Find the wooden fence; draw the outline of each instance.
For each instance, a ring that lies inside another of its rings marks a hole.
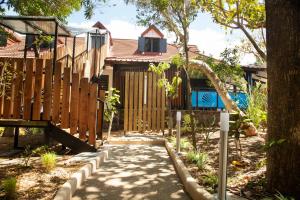
[[[125,72],[125,95],[124,118],[124,131],[163,131],[165,127],[165,108],[166,98],[165,93],[163,88],[158,87],[157,83],[158,79],[157,75],[151,72]]]
[[[98,100],[98,85],[95,83],[91,83],[89,78],[82,77],[77,73],[72,73],[70,67],[63,67],[62,63],[58,62],[53,73],[52,61],[43,59],[27,59],[25,64],[22,59],[12,59],[6,60],[0,59],[0,67],[1,77],[5,77],[11,73],[13,78],[9,79],[9,83],[0,89],[4,92],[0,99],[0,114],[1,118],[8,119],[41,120],[51,121],[64,129],[69,129],[70,134],[74,134],[78,132],[81,140],[88,140],[90,144],[95,145],[96,131],[102,131],[98,128],[102,126],[102,120],[100,122],[98,118],[102,118],[103,111],[103,107]],[[5,70],[3,63],[9,63],[10,67]]]

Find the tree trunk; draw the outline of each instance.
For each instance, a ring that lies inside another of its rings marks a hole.
[[[172,134],[173,124],[172,109],[171,104],[172,98],[170,97],[168,97],[168,122],[169,136],[173,135]]]
[[[280,191],[282,194],[292,196],[296,199],[300,199],[300,87],[300,3],[296,0],[266,0],[267,22],[267,49],[268,97],[268,142],[284,140],[284,143],[277,143],[268,149],[267,154],[267,186],[270,191]]]
[[[107,140],[109,140],[110,139],[112,126],[114,117],[114,112],[112,112],[110,121],[109,122],[108,132],[107,136]]]
[[[240,113],[240,115],[244,116],[245,115],[238,107],[236,103],[232,100],[231,100],[230,96],[225,87],[224,87],[222,82],[218,77],[207,64],[202,61],[198,60],[192,60],[189,62],[193,65],[198,67],[201,71],[211,82],[224,103],[225,107],[229,112],[234,111],[236,111]]]

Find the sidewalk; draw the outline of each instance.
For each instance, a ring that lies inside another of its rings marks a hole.
[[[111,147],[109,158],[98,171],[94,174],[84,183],[82,187],[77,190],[74,195],[73,200],[93,199],[108,200],[130,199],[157,200],[180,199],[190,199],[184,191],[166,150],[163,146],[131,145],[116,145]]]

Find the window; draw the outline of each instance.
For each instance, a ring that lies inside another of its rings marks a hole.
[[[160,52],[160,39],[158,38],[145,38],[145,52]]]
[[[139,52],[155,52],[166,53],[167,51],[167,40],[162,38],[159,38],[139,37],[138,42],[138,48]]]

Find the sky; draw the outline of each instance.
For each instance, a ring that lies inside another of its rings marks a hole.
[[[110,0],[108,5],[98,5],[93,16],[89,21],[85,19],[83,10],[75,12],[68,17],[68,25],[78,27],[90,27],[99,21],[107,27],[111,33],[113,38],[133,39],[137,39],[140,35],[147,27],[140,27],[136,25],[136,14],[137,14],[135,6],[131,5],[127,5],[121,0]],[[227,47],[232,47],[239,43],[243,35],[239,30],[232,33],[227,32],[219,25],[213,22],[211,16],[205,13],[199,13],[197,19],[190,25],[190,44],[194,44],[197,45],[200,52],[214,57],[219,58],[221,52]],[[255,61],[254,57],[250,55],[246,55],[241,60],[241,64],[247,64],[254,63]],[[161,30],[168,40],[168,43],[172,43],[175,39],[174,34],[166,32],[165,30]]]

